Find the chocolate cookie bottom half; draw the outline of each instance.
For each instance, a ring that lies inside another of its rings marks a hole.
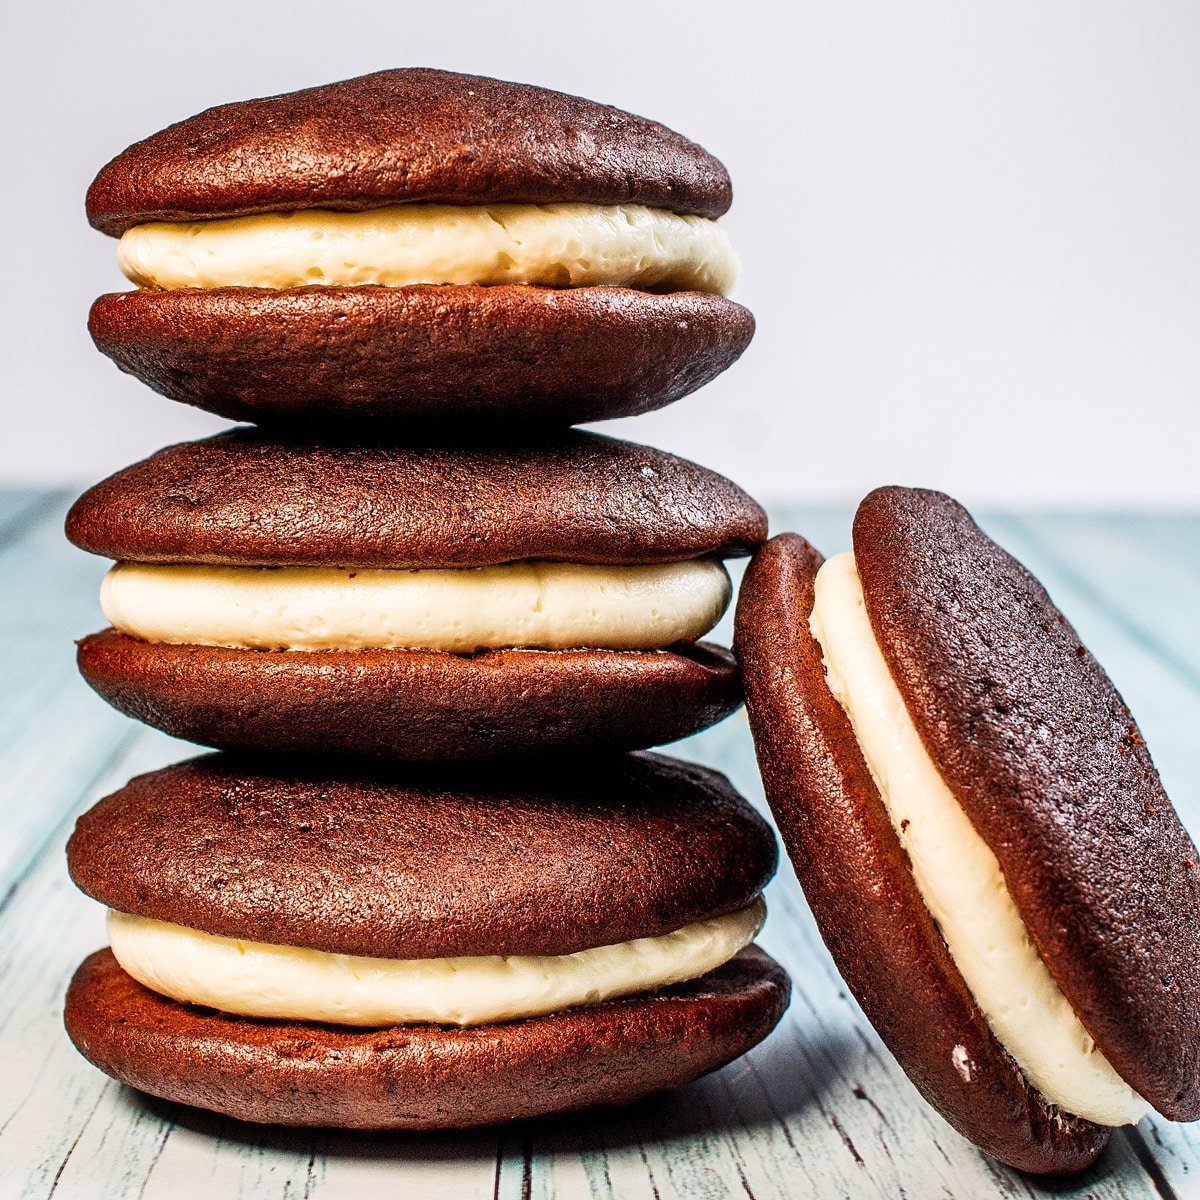
[[[328,1025],[232,1017],[167,999],[138,984],[118,966],[108,949],[93,954],[78,969],[67,996],[66,1027],[79,1051],[102,1071],[141,1091],[249,1121],[290,1125],[418,1130],[483,1125],[600,1105],[617,1105],[688,1082],[744,1054],[770,1032],[785,1010],[790,987],[781,967],[755,946],[701,978],[657,992],[516,1022],[463,1029],[426,1025],[360,1030]]]
[[[660,408],[702,387],[737,360],[753,336],[754,320],[746,308],[717,295],[689,292],[661,295],[608,286],[561,290],[523,286],[416,286],[400,288],[374,287],[241,288],[153,290],[103,295],[93,305],[88,326],[97,347],[120,367],[165,396],[229,418],[274,425],[335,423],[339,430],[360,422],[418,424],[471,421],[483,423],[567,425],[636,415]]]
[[[86,681],[117,710],[176,737],[219,748],[341,753],[424,762],[583,750],[631,750],[676,741],[722,720],[741,705],[741,686],[732,653],[708,643],[684,644],[660,651],[575,650],[571,651],[499,650],[470,655],[403,650],[269,651],[145,642],[110,629],[83,639],[78,646],[78,665]]]

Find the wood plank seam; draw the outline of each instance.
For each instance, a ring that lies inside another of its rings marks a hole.
[[[61,837],[65,825],[74,819],[82,804],[88,799],[103,779],[132,748],[145,731],[134,725],[121,734],[110,751],[100,763],[81,789],[79,795],[55,821],[43,839],[33,851],[0,900],[0,919],[3,916],[22,884],[36,867],[49,848]]]

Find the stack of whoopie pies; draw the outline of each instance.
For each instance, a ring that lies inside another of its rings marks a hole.
[[[771,830],[719,774],[637,751],[697,732],[738,707],[741,683],[730,651],[701,642],[731,598],[723,558],[752,552],[767,536],[763,511],[731,481],[665,452],[567,428],[576,422],[648,411],[690,392],[736,360],[754,331],[750,313],[725,298],[735,264],[717,218],[731,202],[725,169],[695,144],[644,118],[543,89],[436,71],[397,69],[301,93],[214,108],[133,145],[101,171],[87,197],[92,224],[121,238],[119,261],[139,290],[98,299],[90,327],[102,351],[167,396],[259,424],[162,451],[93,487],[71,509],[67,533],[78,546],[117,560],[101,591],[110,628],[79,643],[79,665],[92,687],[124,713],[221,752],[137,778],[82,817],[67,851],[74,880],[109,909],[110,946],[82,964],[67,995],[66,1023],[78,1048],[101,1069],[141,1089],[250,1120],[364,1127],[446,1128],[623,1101],[691,1079],[740,1055],[771,1031],[788,1001],[787,976],[753,944],[776,854]]]
[[[98,299],[90,323],[99,348],[165,395],[257,424],[161,451],[90,489],[67,518],[72,541],[116,561],[101,590],[110,628],[79,643],[79,665],[92,687],[124,713],[220,752],[135,779],[82,817],[67,852],[75,882],[110,909],[110,946],[82,964],[67,995],[66,1025],[80,1050],[103,1070],[146,1091],[256,1121],[394,1128],[460,1127],[626,1100],[689,1080],[741,1054],[771,1031],[788,1001],[787,976],[753,944],[776,855],[772,832],[720,775],[642,751],[718,722],[741,703],[739,669],[730,651],[701,642],[731,598],[723,558],[754,552],[737,610],[736,641],[765,789],[824,938],[862,1007],[923,1095],[960,1131],[997,1158],[1033,1172],[1079,1169],[1149,1107],[1178,1120],[1200,1116],[1200,866],[1123,699],[1034,578],[940,493],[887,487],[866,497],[854,523],[854,552],[827,561],[798,534],[766,539],[763,511],[730,481],[672,455],[568,427],[668,404],[726,368],[749,342],[753,319],[725,297],[734,262],[716,219],[731,202],[725,169],[696,145],[647,120],[551,91],[442,72],[403,70],[205,112],[128,149],[101,172],[88,195],[92,224],[121,238],[120,262],[139,290]]]

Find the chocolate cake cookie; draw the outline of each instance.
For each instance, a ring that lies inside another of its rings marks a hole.
[[[701,386],[738,359],[754,332],[750,312],[725,298],[736,266],[716,219],[732,201],[728,174],[711,154],[660,124],[588,100],[522,84],[427,69],[398,69],[276,97],[227,104],[171,126],[128,148],[101,171],[88,192],[87,211],[93,226],[122,240],[118,260],[140,291],[100,297],[89,326],[98,348],[159,392],[226,416],[276,424],[416,424],[454,420],[567,424],[651,411]]]
[[[752,560],[739,601],[735,647],[743,668],[751,722],[767,794],[826,943],[868,1017],[921,1092],[959,1131],[996,1157],[1022,1169],[1046,1172],[1077,1170],[1101,1153],[1110,1127],[1135,1120],[1151,1106],[1174,1120],[1200,1116],[1200,889],[1194,848],[1165,795],[1136,725],[1114,686],[1036,580],[944,494],[886,487],[866,497],[854,523],[854,552],[829,561],[794,533],[772,539]]]
[[[746,494],[721,476],[663,452],[590,434],[567,432],[516,445],[389,447],[366,443],[311,445],[241,430],[163,450],[85,492],[68,515],[67,534],[79,547],[120,560],[104,584],[102,604],[115,629],[82,641],[78,661],[87,680],[118,708],[175,735],[222,747],[352,753],[426,761],[596,748],[629,749],[675,740],[721,719],[741,703],[736,665],[727,651],[697,641],[719,618],[731,591],[720,558],[748,552],[765,537],[765,515]]]
[[[142,1090],[252,1121],[373,1128],[437,1128],[480,1124],[627,1100],[685,1082],[743,1053],[769,1033],[787,1005],[788,982],[780,967],[750,943],[762,920],[761,890],[775,868],[774,839],[765,823],[715,772],[646,754],[573,764],[400,773],[290,766],[216,754],[137,778],[82,816],[67,849],[71,873],[79,887],[110,907],[112,950],[96,953],[78,970],[67,999],[66,1025],[79,1050],[100,1068]]]

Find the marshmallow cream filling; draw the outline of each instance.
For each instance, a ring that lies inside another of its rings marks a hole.
[[[175,999],[249,1017],[318,1021],[369,1027],[409,1023],[477,1025],[535,1016],[684,982],[714,970],[751,942],[765,920],[765,907],[760,897],[741,911],[689,925],[673,932],[559,956],[488,956],[397,960],[364,957],[232,939],[137,915],[110,911],[107,924],[113,953],[123,969],[146,987]]]
[[[523,284],[562,287],[617,285],[649,290],[692,290],[725,294],[733,285],[738,264],[725,233],[714,220],[636,205],[604,206],[568,203],[471,206],[414,203],[347,213],[321,209],[186,222],[152,222],[133,227],[122,236],[118,249],[118,267],[138,287],[164,289],[242,286],[278,289],[315,285],[379,285],[397,287],[420,284]]]
[[[468,653],[494,648],[654,650],[699,638],[716,624],[729,602],[731,585],[723,564],[713,557],[673,563],[620,566],[524,561],[481,568],[409,570],[288,567],[269,568],[121,562],[110,569],[101,586],[101,608],[117,630],[145,641],[244,648],[296,650],[402,648]]]
[[[1010,895],[997,860],[946,785],[928,753],[893,680],[870,624],[853,555],[847,552],[827,560],[818,573],[810,629],[822,649],[830,689],[847,714],[867,764],[910,861],[917,886],[937,924],[952,957],[994,1034],[1039,1093],[1066,1111],[1102,1125],[1134,1124],[1150,1106],[1116,1074],[1076,1015],[1040,957]]]

